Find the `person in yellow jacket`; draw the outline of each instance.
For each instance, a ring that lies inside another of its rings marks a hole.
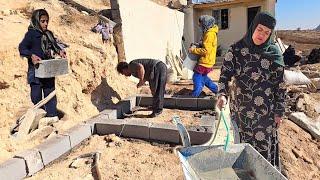
[[[215,23],[215,19],[211,16],[207,15],[202,15],[199,19],[199,23],[201,30],[203,34],[201,47],[196,48],[192,47],[189,48],[189,53],[191,53],[200,56],[197,64],[194,69],[193,79],[194,87],[192,94],[193,97],[198,97],[202,91],[204,86],[208,87],[213,93],[217,93],[218,89],[217,84],[212,81],[208,76],[208,73],[212,71],[214,65],[216,60],[217,42],[218,27]]]

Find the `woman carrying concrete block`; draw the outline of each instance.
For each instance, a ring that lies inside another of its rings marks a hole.
[[[271,36],[274,30],[276,23],[275,18],[268,13],[258,13],[245,36],[231,47],[225,56],[221,72],[219,83],[219,96],[217,104],[220,109],[227,103],[227,97],[230,97],[231,120],[235,122],[238,127],[241,143],[249,143],[267,160],[273,165],[279,167],[280,162],[278,140],[278,128],[285,110],[284,100],[285,96],[285,90],[283,86],[284,63],[282,55],[277,47],[273,42]],[[228,84],[232,77],[235,79],[234,89],[230,92]]]
[[[28,58],[28,83],[30,84],[31,92],[31,99],[34,105],[43,99],[42,94],[43,92],[44,97],[48,96],[51,92],[55,90],[55,78],[39,78],[35,77],[35,69],[40,61],[54,58],[53,53],[57,54],[63,58],[66,58],[66,54],[64,50],[58,46],[56,40],[51,31],[47,29],[49,21],[49,15],[47,11],[43,9],[38,9],[33,12],[30,24],[23,40],[19,45],[19,51],[21,56]],[[52,117],[57,116],[57,99],[55,95],[43,108],[47,111],[47,117]]]
[[[218,88],[216,84],[207,76],[211,72],[216,60],[217,40],[218,27],[215,23],[215,19],[211,16],[206,15],[202,15],[199,19],[199,23],[201,30],[203,34],[201,47],[193,48],[195,47],[190,47],[188,52],[200,56],[200,58],[197,64],[193,70],[194,72],[193,76],[193,80],[194,88],[192,94],[193,97],[198,97],[202,91],[204,86],[208,87],[213,93],[217,93]]]

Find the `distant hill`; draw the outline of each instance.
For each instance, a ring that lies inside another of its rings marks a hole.
[[[316,30],[320,31],[320,25],[314,30]]]

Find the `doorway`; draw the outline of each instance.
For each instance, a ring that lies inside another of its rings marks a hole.
[[[248,14],[247,19],[248,17],[247,22],[247,26],[248,30],[257,13],[260,12],[261,8],[261,6],[257,6],[259,7],[252,7],[247,9],[247,16]]]

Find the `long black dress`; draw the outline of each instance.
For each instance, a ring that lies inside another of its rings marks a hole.
[[[282,116],[284,111],[284,102],[285,90],[282,88],[284,67],[274,62],[274,60],[266,55],[261,53],[255,52],[246,47],[244,42],[241,41],[231,46],[225,57],[221,70],[221,74],[219,82],[219,93],[227,95],[231,94],[231,120],[235,121],[239,129],[240,142],[250,144],[273,165],[279,166],[279,154],[277,128],[274,119],[275,114]],[[229,90],[228,83],[233,76],[235,80],[234,89],[230,93]]]

